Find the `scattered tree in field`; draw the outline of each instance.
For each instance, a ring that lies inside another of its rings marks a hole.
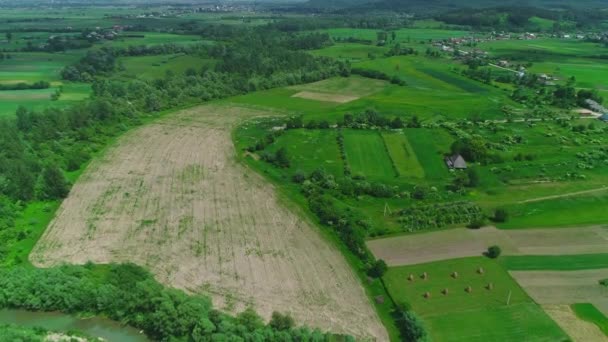
[[[508,220],[508,212],[503,208],[499,208],[495,210],[494,215],[492,218],[493,221],[496,222],[500,223],[505,222]]]
[[[486,142],[483,138],[479,137],[473,137],[469,138],[466,138],[455,141],[451,146],[451,153],[455,155],[456,154],[460,154],[466,161],[473,162],[484,162],[487,160],[489,153]]]
[[[399,330],[403,341],[414,342],[419,342],[428,341],[428,335],[426,330],[421,320],[412,312],[408,310],[404,310],[398,307],[394,313],[395,321]],[[430,293],[426,292],[425,295],[426,298],[430,298]]]
[[[244,311],[237,315],[236,319],[239,324],[247,328],[247,330],[252,331],[258,330],[264,326],[264,323],[262,319],[251,307],[247,307]]]
[[[489,247],[486,253],[486,255],[490,258],[494,259],[499,257],[501,253],[501,249],[499,246],[495,245]]]
[[[306,179],[306,174],[301,170],[297,170],[293,176],[292,178],[293,182],[298,183],[298,184],[303,183]]]
[[[280,167],[284,168],[288,168],[290,166],[290,162],[287,153],[286,149],[283,147],[278,150],[277,151],[275,155],[275,164]]]
[[[372,264],[368,271],[368,275],[372,277],[379,278],[383,276],[386,272],[388,268],[388,267],[384,260],[380,259],[378,259]]]

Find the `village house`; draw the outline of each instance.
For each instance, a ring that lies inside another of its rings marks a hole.
[[[466,162],[462,156],[458,154],[454,155],[448,156],[445,157],[446,166],[447,165],[449,169],[466,169],[467,167]]]

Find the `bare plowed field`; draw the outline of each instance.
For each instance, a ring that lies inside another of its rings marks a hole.
[[[237,162],[230,134],[235,124],[244,118],[264,115],[264,112],[228,106],[203,106],[174,114],[162,120],[130,132],[122,138],[102,157],[91,164],[76,184],[31,255],[31,261],[38,266],[51,266],[63,263],[87,263],[132,262],[148,267],[162,283],[186,290],[210,294],[217,306],[227,311],[237,311],[250,304],[267,319],[274,310],[291,313],[298,323],[336,332],[348,333],[361,337],[369,336],[383,341],[388,340],[387,334],[357,278],[340,253],[322,238],[313,226],[284,206],[272,187],[258,175]]]
[[[493,227],[487,227],[478,230],[466,229],[454,229],[411,235],[405,235],[368,241],[368,246],[375,256],[384,260],[391,266],[408,265],[457,258],[482,255],[489,245],[500,244],[504,254],[511,255],[564,255],[577,254],[608,253],[608,229],[600,227],[512,230],[500,230]]]

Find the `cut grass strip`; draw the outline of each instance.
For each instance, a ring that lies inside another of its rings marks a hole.
[[[531,270],[552,270],[559,271],[597,269],[604,268],[608,268],[608,254],[605,253],[601,254],[560,255],[552,256],[545,255],[533,256],[503,256],[499,258],[500,264],[508,270],[518,270],[522,271]]]

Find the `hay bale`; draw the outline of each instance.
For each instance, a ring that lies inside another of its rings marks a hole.
[[[413,274],[409,274],[408,279],[409,281],[413,281],[414,279],[414,275]]]
[[[493,290],[493,283],[488,283],[489,284],[485,287],[489,290]]]
[[[472,288],[471,286],[467,286],[465,289],[465,290],[467,293],[471,293],[472,292]]]
[[[449,294],[449,290],[450,289],[446,288],[442,290],[442,292],[444,295],[448,295]]]
[[[454,279],[458,278],[459,274],[458,276],[458,272],[454,271],[454,273],[453,271],[451,275]]]
[[[428,279],[428,275],[427,272],[423,272],[422,276],[420,277],[424,280],[427,280]]]
[[[431,296],[430,292],[425,292],[424,297],[427,299],[429,299]]]
[[[479,274],[484,274],[484,269],[481,267],[479,267],[477,271]]]
[[[377,304],[383,304],[384,302],[384,296],[380,295],[378,296],[377,297],[376,295],[375,300]]]

